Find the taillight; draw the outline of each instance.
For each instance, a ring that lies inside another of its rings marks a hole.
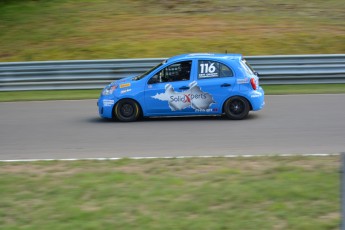
[[[255,79],[253,78],[251,78],[250,81],[252,87],[255,91],[257,89],[257,85]]]

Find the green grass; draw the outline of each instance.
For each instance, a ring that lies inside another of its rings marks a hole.
[[[272,95],[293,94],[334,94],[345,93],[345,84],[308,84],[304,85],[264,85],[262,86],[265,91],[266,96],[267,95]]]
[[[79,0],[29,0],[25,1],[5,0],[0,0],[0,61],[62,60],[75,59],[90,59],[167,57],[182,53],[193,52],[227,52],[241,53],[247,56],[254,55],[297,54],[320,54],[345,53],[345,9],[343,0],[332,0],[326,1],[312,0],[275,0],[259,1],[255,0],[241,1],[207,0],[189,1],[185,0],[171,1],[149,0],[119,0],[115,1],[107,0],[102,1],[94,0],[83,1]]]
[[[13,101],[34,101],[57,100],[72,100],[89,99],[93,99],[98,98],[101,92],[101,89],[98,89],[94,90],[64,90],[42,91],[18,91],[4,92],[0,92],[0,102]]]
[[[4,92],[0,92],[0,102],[19,101],[33,101],[56,100],[68,100],[91,99],[95,99],[99,97],[101,90],[95,89],[97,90],[67,90],[45,91],[26,91]],[[318,84],[314,85],[267,85],[261,86],[264,88],[266,95],[272,95],[295,94],[332,94],[345,93],[345,84]]]
[[[311,229],[315,230],[330,229],[338,229],[340,221],[339,176],[339,156],[319,157],[295,157],[216,158],[164,159],[133,160],[127,159],[115,161],[86,161],[64,162],[59,161],[28,163],[0,163],[0,229],[114,229],[129,230],[160,229],[194,229],[198,230],[209,229],[253,229],[257,230],[282,229]]]

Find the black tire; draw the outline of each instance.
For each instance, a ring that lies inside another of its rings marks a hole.
[[[250,106],[248,100],[242,97],[236,96],[235,97],[229,98],[224,104],[224,111],[227,118],[235,120],[240,120],[246,118],[250,110]]]
[[[129,99],[122,99],[115,105],[114,110],[114,118],[120,121],[127,122],[137,121],[140,116],[140,109],[138,103],[133,100]]]

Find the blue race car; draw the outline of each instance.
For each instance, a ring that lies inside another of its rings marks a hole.
[[[112,118],[121,121],[135,121],[141,117],[166,116],[220,115],[224,115],[228,118],[237,120],[245,118],[251,110],[255,111],[264,108],[264,91],[259,85],[259,79],[257,74],[240,54],[211,54],[205,53],[199,54],[195,53],[176,56],[166,60],[141,75],[134,77],[129,77],[115,81],[104,88],[98,101],[98,107],[100,116],[104,118]]]

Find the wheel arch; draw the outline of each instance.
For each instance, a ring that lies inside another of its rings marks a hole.
[[[137,104],[139,108],[139,117],[143,117],[143,110],[141,105],[139,101],[133,98],[129,97],[124,97],[120,99],[113,105],[112,112],[112,119],[115,119],[116,115],[115,117],[115,109],[116,107],[121,101],[126,100],[131,100]]]
[[[225,113],[224,108],[226,102],[230,99],[236,97],[240,97],[245,99],[248,103],[250,107],[250,111],[254,110],[253,109],[251,101],[245,96],[243,95],[233,95],[229,97],[224,100],[222,106],[222,113]]]

